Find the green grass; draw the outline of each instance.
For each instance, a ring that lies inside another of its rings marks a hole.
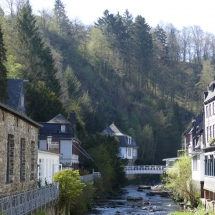
[[[173,213],[169,213],[169,215],[194,215],[194,213],[190,212],[171,212]]]
[[[38,211],[38,212],[34,214],[36,215],[46,215],[48,214],[44,211]]]

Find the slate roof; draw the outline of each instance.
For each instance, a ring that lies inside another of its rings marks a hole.
[[[47,123],[51,123],[66,124],[70,124],[70,123],[63,115],[59,114],[52,119],[47,122]]]
[[[208,89],[207,96],[204,101],[205,104],[210,102],[211,101],[215,98],[215,87],[214,89],[215,85],[215,81],[213,81],[208,85]]]
[[[24,95],[24,91],[23,84],[24,80],[22,79],[8,79],[8,94],[9,98],[6,102],[8,106],[9,106],[17,111],[21,112],[25,114],[26,114],[26,110],[24,105],[24,107],[21,106],[21,95],[25,96]]]
[[[0,104],[0,108],[4,109],[12,113],[13,114],[18,116],[23,119],[28,121],[30,123],[39,128],[39,127],[43,127],[42,126],[41,124],[36,122],[28,117],[24,114],[18,111],[14,110],[14,108],[11,108],[11,107],[7,105],[2,103],[1,101]]]
[[[59,114],[47,122],[42,122],[40,123],[44,126],[39,130],[39,139],[45,139],[50,135],[55,139],[65,140],[68,139],[75,139],[80,142],[76,136],[75,132],[71,124],[63,115]],[[65,128],[65,132],[62,132],[61,130],[61,126],[62,124],[66,126]]]
[[[101,132],[101,135],[109,135],[117,137],[119,141],[119,146],[121,147],[125,147],[138,148],[138,147],[134,139],[131,137],[123,133],[114,125],[114,123],[111,124],[111,125]]]

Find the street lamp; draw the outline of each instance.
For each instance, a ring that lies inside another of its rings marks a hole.
[[[52,143],[52,136],[50,135],[51,136],[47,136],[48,149],[49,151],[49,145],[53,144]]]

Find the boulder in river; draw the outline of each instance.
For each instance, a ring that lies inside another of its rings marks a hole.
[[[138,190],[145,189],[151,189],[151,186],[147,185],[139,185],[138,188]]]
[[[148,199],[148,201],[142,202],[143,205],[151,205],[151,203]]]
[[[129,201],[141,201],[142,199],[142,197],[136,197],[128,196],[127,199]]]

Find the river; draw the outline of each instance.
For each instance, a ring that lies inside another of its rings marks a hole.
[[[169,214],[171,212],[178,211],[182,211],[180,210],[180,206],[175,203],[171,198],[165,197],[161,197],[160,195],[150,196],[146,195],[152,190],[146,189],[142,190],[142,192],[137,191],[139,185],[130,185],[122,189],[123,192],[120,196],[116,196],[110,199],[106,200],[97,200],[90,210],[84,215],[96,215],[100,214],[105,215],[144,215],[148,214],[163,215]],[[138,201],[129,201],[128,202],[127,197],[142,197],[142,200]]]

